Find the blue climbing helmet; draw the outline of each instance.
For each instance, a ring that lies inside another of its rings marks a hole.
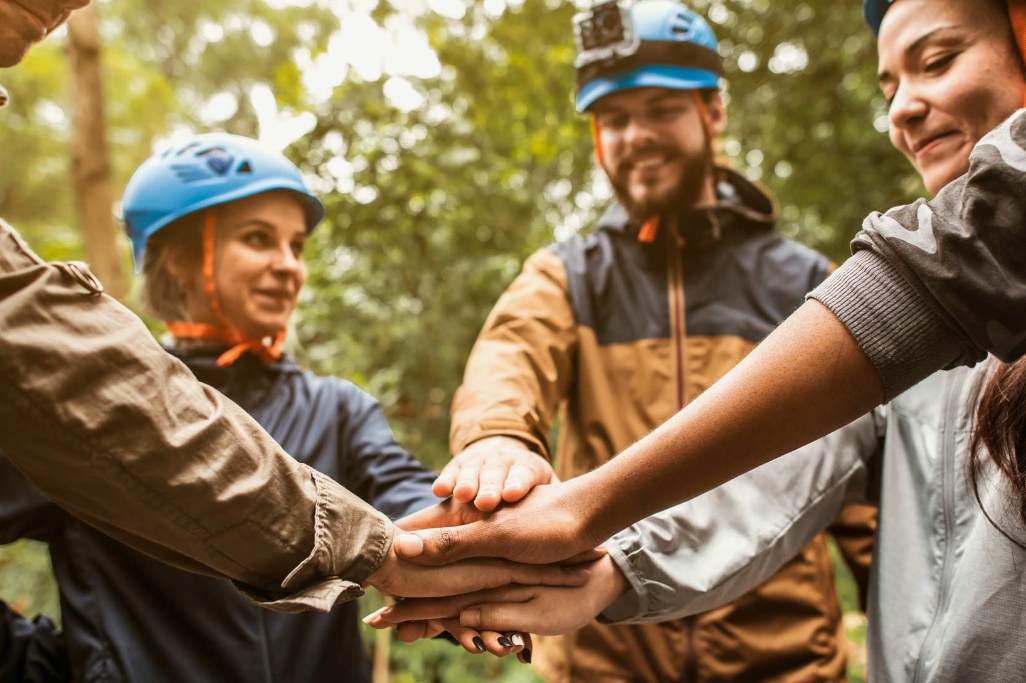
[[[864,0],[863,5],[863,11],[864,19],[875,35],[879,34],[880,27],[885,14],[894,0]]]
[[[136,270],[141,269],[146,245],[151,236],[175,220],[197,211],[272,190],[289,190],[295,192],[303,202],[308,233],[324,218],[325,210],[319,199],[310,192],[298,168],[283,155],[268,149],[250,138],[222,133],[196,134],[152,156],[138,168],[129,181],[123,197],[123,221],[131,243]]]
[[[641,0],[627,7],[616,0],[595,5],[591,10],[577,15],[574,20],[578,51],[575,63],[577,80],[576,110],[586,113],[596,100],[612,93],[632,88],[655,87],[683,90],[716,88],[722,75],[722,59],[718,52],[717,40],[708,23],[688,7],[673,0]]]

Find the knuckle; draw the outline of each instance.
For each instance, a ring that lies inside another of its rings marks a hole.
[[[438,551],[444,555],[449,555],[457,551],[460,545],[458,535],[454,530],[448,529],[441,529],[437,535],[437,541]]]

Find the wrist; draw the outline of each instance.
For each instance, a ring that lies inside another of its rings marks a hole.
[[[595,582],[596,586],[593,595],[595,601],[593,607],[595,614],[600,614],[630,589],[630,583],[610,556],[606,555],[596,562],[591,568],[591,582]]]
[[[586,548],[598,547],[621,528],[616,526],[614,511],[610,507],[610,499],[601,483],[597,481],[597,469],[586,474],[569,480],[561,485],[564,497],[573,507],[573,518],[577,527],[576,532],[578,537],[585,539]]]

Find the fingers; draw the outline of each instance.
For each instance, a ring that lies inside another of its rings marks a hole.
[[[480,489],[474,501],[474,505],[480,510],[487,512],[494,510],[502,500],[503,488],[507,480],[507,476],[510,470],[509,463],[504,460],[493,460],[485,465],[480,472]]]
[[[384,607],[365,618],[364,622],[375,628],[387,628],[403,622],[409,622],[451,618],[456,618],[465,609],[476,604],[507,601],[522,602],[531,598],[535,593],[530,587],[518,586],[505,586],[501,588],[441,598],[417,599],[408,599]]]
[[[590,570],[583,567],[567,567],[552,565],[525,565],[499,560],[487,560],[479,559],[465,561],[439,568],[414,567],[399,576],[395,585],[389,587],[391,592],[401,597],[441,597],[505,586],[512,583],[524,585],[581,586],[588,581]]]
[[[461,503],[470,503],[477,496],[479,487],[479,481],[481,470],[481,462],[477,459],[471,459],[461,460],[457,458],[452,461],[461,465],[456,476],[456,483],[453,493],[453,497]]]
[[[561,564],[568,565],[573,565],[590,563],[602,558],[609,553],[603,545],[595,548],[584,551],[568,559],[561,562]]]
[[[457,618],[407,622],[396,625],[396,635],[402,642],[411,643],[423,638],[432,638],[446,631],[470,654],[480,654],[487,652],[500,658],[515,654],[523,662],[530,662],[533,643],[529,634],[517,632],[503,633],[492,631],[480,631],[462,626]]]
[[[535,486],[549,483],[551,476],[551,467],[537,455],[531,454],[535,462],[529,461],[530,465],[521,461],[515,462],[509,469],[502,491],[502,500],[509,503],[519,501]]]
[[[478,604],[463,610],[460,615],[460,622],[463,627],[479,629],[485,628],[500,631],[516,630],[546,635],[556,635],[551,619],[552,615],[545,614],[530,602],[518,603],[505,603],[496,603]]]
[[[457,474],[460,468],[460,464],[455,459],[449,461],[438,476],[433,484],[432,490],[433,494],[441,498],[446,498],[451,496],[455,487],[457,478]]]
[[[415,533],[403,533],[395,537],[393,544],[396,553],[400,558],[424,565],[435,566],[448,564],[468,557],[470,552],[480,557],[491,557],[495,555],[499,545],[490,530],[483,523],[473,523],[459,527],[429,528],[420,530]]]
[[[417,621],[403,623],[396,626],[396,634],[399,640],[405,643],[412,643],[422,639],[433,638],[441,633],[445,629],[436,621]]]

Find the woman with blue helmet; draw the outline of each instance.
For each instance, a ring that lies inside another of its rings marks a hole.
[[[879,35],[881,88],[891,101],[891,140],[912,162],[938,200],[869,217],[856,264],[865,278],[854,288],[828,287],[813,295],[856,324],[851,334],[841,326],[817,327],[827,313],[819,303],[808,304],[765,354],[760,346],[745,364],[659,430],[620,456],[634,460],[618,471],[616,460],[579,480],[546,490],[523,510],[500,511],[495,520],[503,534],[489,534],[487,524],[448,534],[449,554],[438,553],[430,533],[396,542],[436,561],[472,554],[500,554],[543,562],[575,548],[540,554],[542,540],[567,537],[553,531],[513,534],[521,516],[552,516],[585,546],[662,503],[708,487],[693,480],[734,476],[726,462],[754,451],[760,463],[808,438],[813,427],[837,426],[885,396],[890,405],[725,486],[750,496],[751,518],[724,533],[713,534],[694,520],[695,507],[687,503],[653,516],[614,536],[620,575],[605,576],[599,562],[587,587],[567,590],[512,589],[439,601],[404,602],[378,621],[392,623],[459,613],[466,625],[560,632],[601,612],[607,620],[655,621],[714,607],[759,583],[831,519],[841,502],[868,495],[881,501],[880,521],[869,604],[869,679],[883,681],[1021,681],[1026,670],[1026,641],[1021,637],[1026,604],[1026,520],[1024,516],[1026,370],[1022,362],[937,373],[903,394],[940,352],[951,329],[914,306],[886,269],[899,260],[887,248],[889,239],[941,258],[948,272],[966,255],[962,277],[980,277],[974,257],[1000,244],[1021,254],[1026,161],[1026,114],[1016,113],[1026,94],[1026,73],[1003,0],[899,0],[887,3],[869,1],[866,13]],[[904,333],[907,342],[942,339],[940,347],[919,348],[911,366],[893,360],[901,348],[878,346],[892,332]],[[1012,346],[991,348],[1011,360],[1022,354]],[[530,553],[503,553],[500,544],[530,548]],[[993,276],[1015,289],[992,258]],[[860,405],[848,414],[836,408],[846,402]],[[853,306],[870,311],[860,319],[851,314]],[[944,362],[966,363],[956,353]],[[873,317],[883,310],[899,318]],[[980,384],[986,383],[975,415]]]
[[[394,520],[439,500],[430,492],[435,475],[419,464],[397,444],[376,401],[351,383],[302,371],[283,351],[282,343],[306,275],[301,253],[307,236],[325,216],[321,202],[309,191],[298,169],[282,156],[249,139],[225,134],[196,135],[153,156],[135,172],[124,194],[124,219],[143,278],[143,301],[152,313],[165,319],[175,342],[168,349],[200,379],[240,405],[295,459],[334,479]],[[240,595],[230,582],[178,570],[136,552],[79,523],[42,498],[2,462],[0,493],[0,525],[6,542],[21,534],[48,540],[63,601],[64,631],[75,679],[87,681],[102,669],[107,677],[135,681],[312,681],[323,680],[370,681],[370,666],[359,634],[356,602],[339,605],[329,613],[286,614],[265,612]],[[492,633],[460,628],[458,622],[447,627],[468,651],[530,657],[530,641],[518,633]]]

